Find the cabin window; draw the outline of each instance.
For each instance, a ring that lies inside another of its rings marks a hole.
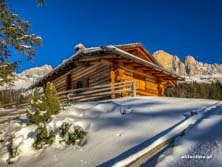
[[[77,89],[80,88],[84,88],[84,81],[78,81],[77,84]]]
[[[87,88],[89,85],[89,80],[88,82],[89,78],[85,78],[85,79],[80,80],[76,82],[76,86],[77,90],[79,88]]]

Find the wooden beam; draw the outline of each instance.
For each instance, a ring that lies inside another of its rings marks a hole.
[[[144,72],[155,74],[161,74],[161,72],[160,71],[152,70],[144,70]]]
[[[157,73],[154,75],[159,76],[169,76],[167,74],[161,73]]]
[[[134,66],[135,67],[140,66],[144,67],[142,66],[144,65],[136,63],[134,62],[135,63],[129,62],[123,63],[126,65]]]
[[[136,68],[138,71],[144,73],[143,69],[139,68]]]
[[[105,59],[100,59],[100,62],[107,65],[112,65],[114,64],[110,61]]]
[[[73,64],[77,66],[88,67],[89,65],[89,63],[85,62],[75,61]]]
[[[127,71],[141,75],[145,77],[149,77],[148,78],[152,77],[153,81],[154,80],[158,77],[155,76],[151,76],[147,74],[143,72],[141,72],[134,68],[135,69],[132,69],[127,66],[121,66],[119,67],[125,70],[129,70]],[[131,66],[130,65],[130,67],[131,67]]]
[[[91,61],[97,61],[101,58],[100,57],[96,57],[95,56],[91,57],[87,57],[81,58],[77,61],[83,62],[86,61],[84,62]]]
[[[119,57],[119,58],[114,59],[116,60],[125,62],[123,61],[134,61],[132,59],[128,59],[123,57]]]
[[[87,56],[81,57],[78,61],[82,62],[86,61],[84,62],[93,61],[100,61],[101,58],[106,59],[117,59],[121,56],[119,55],[95,55],[91,56]]]
[[[168,76],[164,76],[166,77],[162,76],[163,79],[166,80],[177,80],[177,78],[175,78]]]
[[[131,70],[135,70],[135,68],[133,66],[125,65],[125,67],[131,69]]]
[[[144,71],[157,71],[152,68],[145,66],[142,67]]]

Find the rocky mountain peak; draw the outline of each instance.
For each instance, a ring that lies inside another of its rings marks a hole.
[[[158,50],[160,51],[157,51],[153,54],[156,59],[157,59],[159,63],[167,69],[168,69],[168,70],[172,68],[174,59],[174,56],[169,54],[166,52],[162,50]]]
[[[190,56],[186,56],[184,60],[185,65],[189,65],[197,63],[194,57],[189,55]]]
[[[40,67],[31,68],[22,72],[19,74],[15,74],[15,77],[14,86],[10,87],[10,89],[17,89],[26,88],[30,86],[32,84],[37,80],[42,77],[46,74],[53,70],[52,66],[48,65],[44,65]],[[7,89],[9,88],[8,85],[4,85],[6,86],[0,86],[0,90]]]
[[[22,77],[34,78],[38,78],[41,77],[46,74],[53,70],[52,66],[50,65],[42,65],[44,66],[32,68],[24,71],[21,73],[17,75],[20,75]]]
[[[168,70],[175,73],[180,75],[192,77],[195,76],[211,76],[215,75],[220,74],[222,73],[222,64],[209,64],[201,62],[198,62],[194,57],[190,55],[185,57],[184,61],[180,61],[180,59],[176,56],[168,53],[162,50],[160,50],[155,52],[154,52],[153,56],[155,57],[160,64]]]

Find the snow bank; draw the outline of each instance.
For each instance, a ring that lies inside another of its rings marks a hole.
[[[215,103],[217,101],[200,99],[192,99],[160,97],[136,97],[132,98],[127,98],[117,99],[99,102],[87,102],[75,104],[66,108],[64,111],[53,117],[53,120],[49,125],[53,127],[57,127],[61,125],[63,121],[70,121],[86,130],[88,138],[87,144],[82,147],[76,146],[69,146],[58,148],[60,142],[57,142],[40,153],[40,155],[29,156],[29,154],[26,156],[21,155],[21,159],[15,165],[19,167],[39,167],[52,166],[56,167],[65,166],[111,166],[117,162],[130,156],[141,150],[149,145],[155,140],[165,134],[176,125],[188,117],[191,111],[195,111],[202,112],[204,108]]]
[[[221,133],[222,121],[222,107],[220,104],[220,107],[216,109],[211,112],[200,122],[195,126],[192,130],[188,131],[184,137],[178,138],[173,147],[168,149],[163,153],[158,158],[156,166],[161,167],[192,166],[222,166],[222,159],[221,161],[222,153],[222,137]]]
[[[25,125],[23,121],[19,120],[21,121],[11,121],[7,129],[3,129],[0,134],[1,143],[0,152],[0,164],[14,163],[19,160],[20,157],[31,156],[34,154],[38,154],[45,149],[36,150],[33,146],[38,134],[39,128],[37,125],[33,124],[29,125]],[[70,133],[74,133],[74,132],[76,128],[85,130],[86,131],[88,127],[88,123],[79,121],[77,122],[73,120],[75,119],[70,118],[60,119],[56,119],[55,115],[52,120],[46,124],[46,128],[49,137],[49,133],[52,129],[55,134],[55,140],[51,147],[54,148],[65,148],[66,146],[64,142],[61,142],[65,140],[64,139],[60,137],[60,130],[64,123],[68,123],[70,125],[69,130]],[[77,144],[81,145],[85,144],[87,139],[85,138],[83,142],[80,140],[77,141]],[[45,148],[50,145],[44,145]]]

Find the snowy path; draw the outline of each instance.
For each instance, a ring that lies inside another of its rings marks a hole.
[[[71,106],[59,114],[55,116],[55,120],[73,119],[78,124],[88,130],[88,143],[82,148],[70,146],[62,149],[55,148],[53,146],[33,156],[24,156],[13,166],[22,167],[29,167],[30,163],[34,167],[40,167],[52,166],[56,167],[71,166],[111,166],[117,162],[126,158],[151,144],[155,140],[168,132],[177,125],[189,117],[191,111],[195,111],[200,112],[208,106],[217,103],[213,100],[176,98],[158,97],[138,97],[134,98],[127,98],[111,100],[103,102],[80,103]]]
[[[141,166],[147,167],[151,166],[164,167],[178,167],[176,166],[184,167],[191,166],[214,167],[222,167],[222,135],[221,131],[222,123],[222,102],[221,105],[217,108],[208,114],[200,121],[193,127],[188,130],[185,134],[185,136],[177,138],[176,142],[175,142],[174,146],[169,148],[146,163]]]

